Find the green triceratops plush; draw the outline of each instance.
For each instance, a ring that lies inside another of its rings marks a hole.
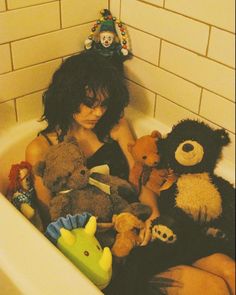
[[[56,221],[49,224],[47,228],[46,235],[61,251],[66,257],[72,261],[74,265],[92,281],[99,289],[103,289],[109,284],[112,273],[112,255],[110,249],[106,246],[103,250],[95,235],[97,225],[96,218],[87,213],[84,213],[80,215],[78,214],[73,216],[69,215],[60,218]]]

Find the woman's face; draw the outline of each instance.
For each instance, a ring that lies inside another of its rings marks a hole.
[[[98,90],[95,95],[91,89],[86,89],[86,96],[80,106],[80,111],[76,113],[74,113],[73,117],[76,123],[82,127],[86,129],[93,129],[98,122],[107,110],[109,100],[107,91],[103,90]]]

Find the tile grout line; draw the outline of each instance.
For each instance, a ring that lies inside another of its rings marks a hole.
[[[227,29],[223,28],[220,27],[214,24],[208,23],[202,20],[186,15],[177,11],[166,8],[167,7],[158,6],[154,4],[147,2],[146,2],[142,0],[138,0],[138,1],[147,5],[151,6],[168,11],[169,12],[179,15],[192,20],[206,25],[215,27],[226,32],[230,33],[235,34],[235,32],[233,32]]]
[[[157,109],[156,111],[157,105],[158,94],[156,92],[155,94],[154,107],[153,114],[153,118],[155,118],[156,113]]]
[[[50,0],[48,2],[40,3],[33,4],[25,6],[15,8],[9,9],[7,4],[7,0],[5,0],[6,2],[7,11],[10,11],[8,12],[24,9],[26,9],[37,6],[41,6],[46,5],[50,3],[54,3],[60,1],[58,0],[54,0],[50,1]]]
[[[16,98],[14,98],[14,106],[15,114],[16,122],[18,122],[18,116],[17,107]]]
[[[60,25],[60,29],[61,31],[63,27],[62,26],[62,5],[61,0],[59,0],[59,11]]]
[[[195,115],[199,116],[199,117],[204,119],[221,128],[224,128],[225,129],[232,134],[235,135],[235,132],[232,131],[227,128],[224,127],[218,123],[215,122],[210,119],[199,114],[191,110],[190,110],[183,106],[174,102],[170,99],[169,99],[164,96],[160,94],[157,94],[161,97],[172,103],[185,110]]]
[[[87,22],[86,22],[79,24],[74,25],[66,27],[62,27],[62,29],[58,28],[58,29],[51,30],[41,33],[25,37],[17,39],[11,40],[1,43],[0,44],[1,45],[8,44],[10,42],[14,43],[15,42],[21,41],[33,38],[56,32],[60,32],[60,31],[69,29],[85,25],[92,24],[95,20]]]
[[[209,30],[209,32],[207,45],[206,50],[206,57],[209,58],[208,56],[210,44],[211,35],[212,31],[212,27],[210,25]]]
[[[201,88],[200,97],[199,101],[198,114],[200,115],[202,101],[203,93],[203,88]]]
[[[183,80],[196,86],[200,88],[203,88],[210,92],[211,92],[231,102],[234,102],[231,99],[226,97],[221,94],[214,92],[214,91],[204,87],[203,86],[198,84],[195,82],[189,80],[184,77],[181,76],[173,72],[172,72],[169,70],[160,66],[158,67],[157,65],[150,62],[146,60],[135,55],[134,55],[136,58],[149,64],[153,66],[169,73]]]
[[[13,43],[9,42],[10,57],[11,65],[11,71],[9,72],[13,72],[14,70],[13,56],[12,53],[12,44]]]
[[[160,67],[161,57],[161,53],[162,49],[163,41],[164,40],[160,39],[160,43],[159,54],[157,63],[158,67]]]

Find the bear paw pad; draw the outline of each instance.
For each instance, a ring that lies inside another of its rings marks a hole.
[[[159,225],[154,225],[152,229],[152,240],[158,239],[164,242],[169,244],[174,243],[177,239],[177,237],[175,233],[169,228],[167,226],[158,224]]]

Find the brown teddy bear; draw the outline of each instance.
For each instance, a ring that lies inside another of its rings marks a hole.
[[[158,152],[158,141],[161,137],[161,134],[155,130],[149,135],[145,135],[137,139],[134,144],[128,144],[128,150],[132,155],[135,161],[134,165],[130,172],[129,181],[134,185],[135,189],[139,192],[143,184],[145,186],[154,192],[159,195],[161,190],[166,189],[172,185],[175,180],[175,177],[171,171],[167,169],[158,168],[158,164],[160,163],[160,156]]]
[[[43,161],[39,162],[35,167],[35,174],[41,176],[45,186],[52,192],[52,198],[49,209],[52,222],[53,221],[68,214],[74,215],[79,213],[88,212],[97,217],[99,222],[111,222],[113,214],[118,214],[124,211],[133,213],[135,215],[144,219],[148,218],[151,213],[151,209],[147,206],[135,201],[137,197],[133,187],[126,181],[117,177],[108,175],[103,175],[99,173],[92,173],[87,169],[84,155],[81,151],[78,143],[75,138],[71,137],[66,139],[61,143],[50,147],[47,152]],[[99,188],[94,185],[98,183]]]

